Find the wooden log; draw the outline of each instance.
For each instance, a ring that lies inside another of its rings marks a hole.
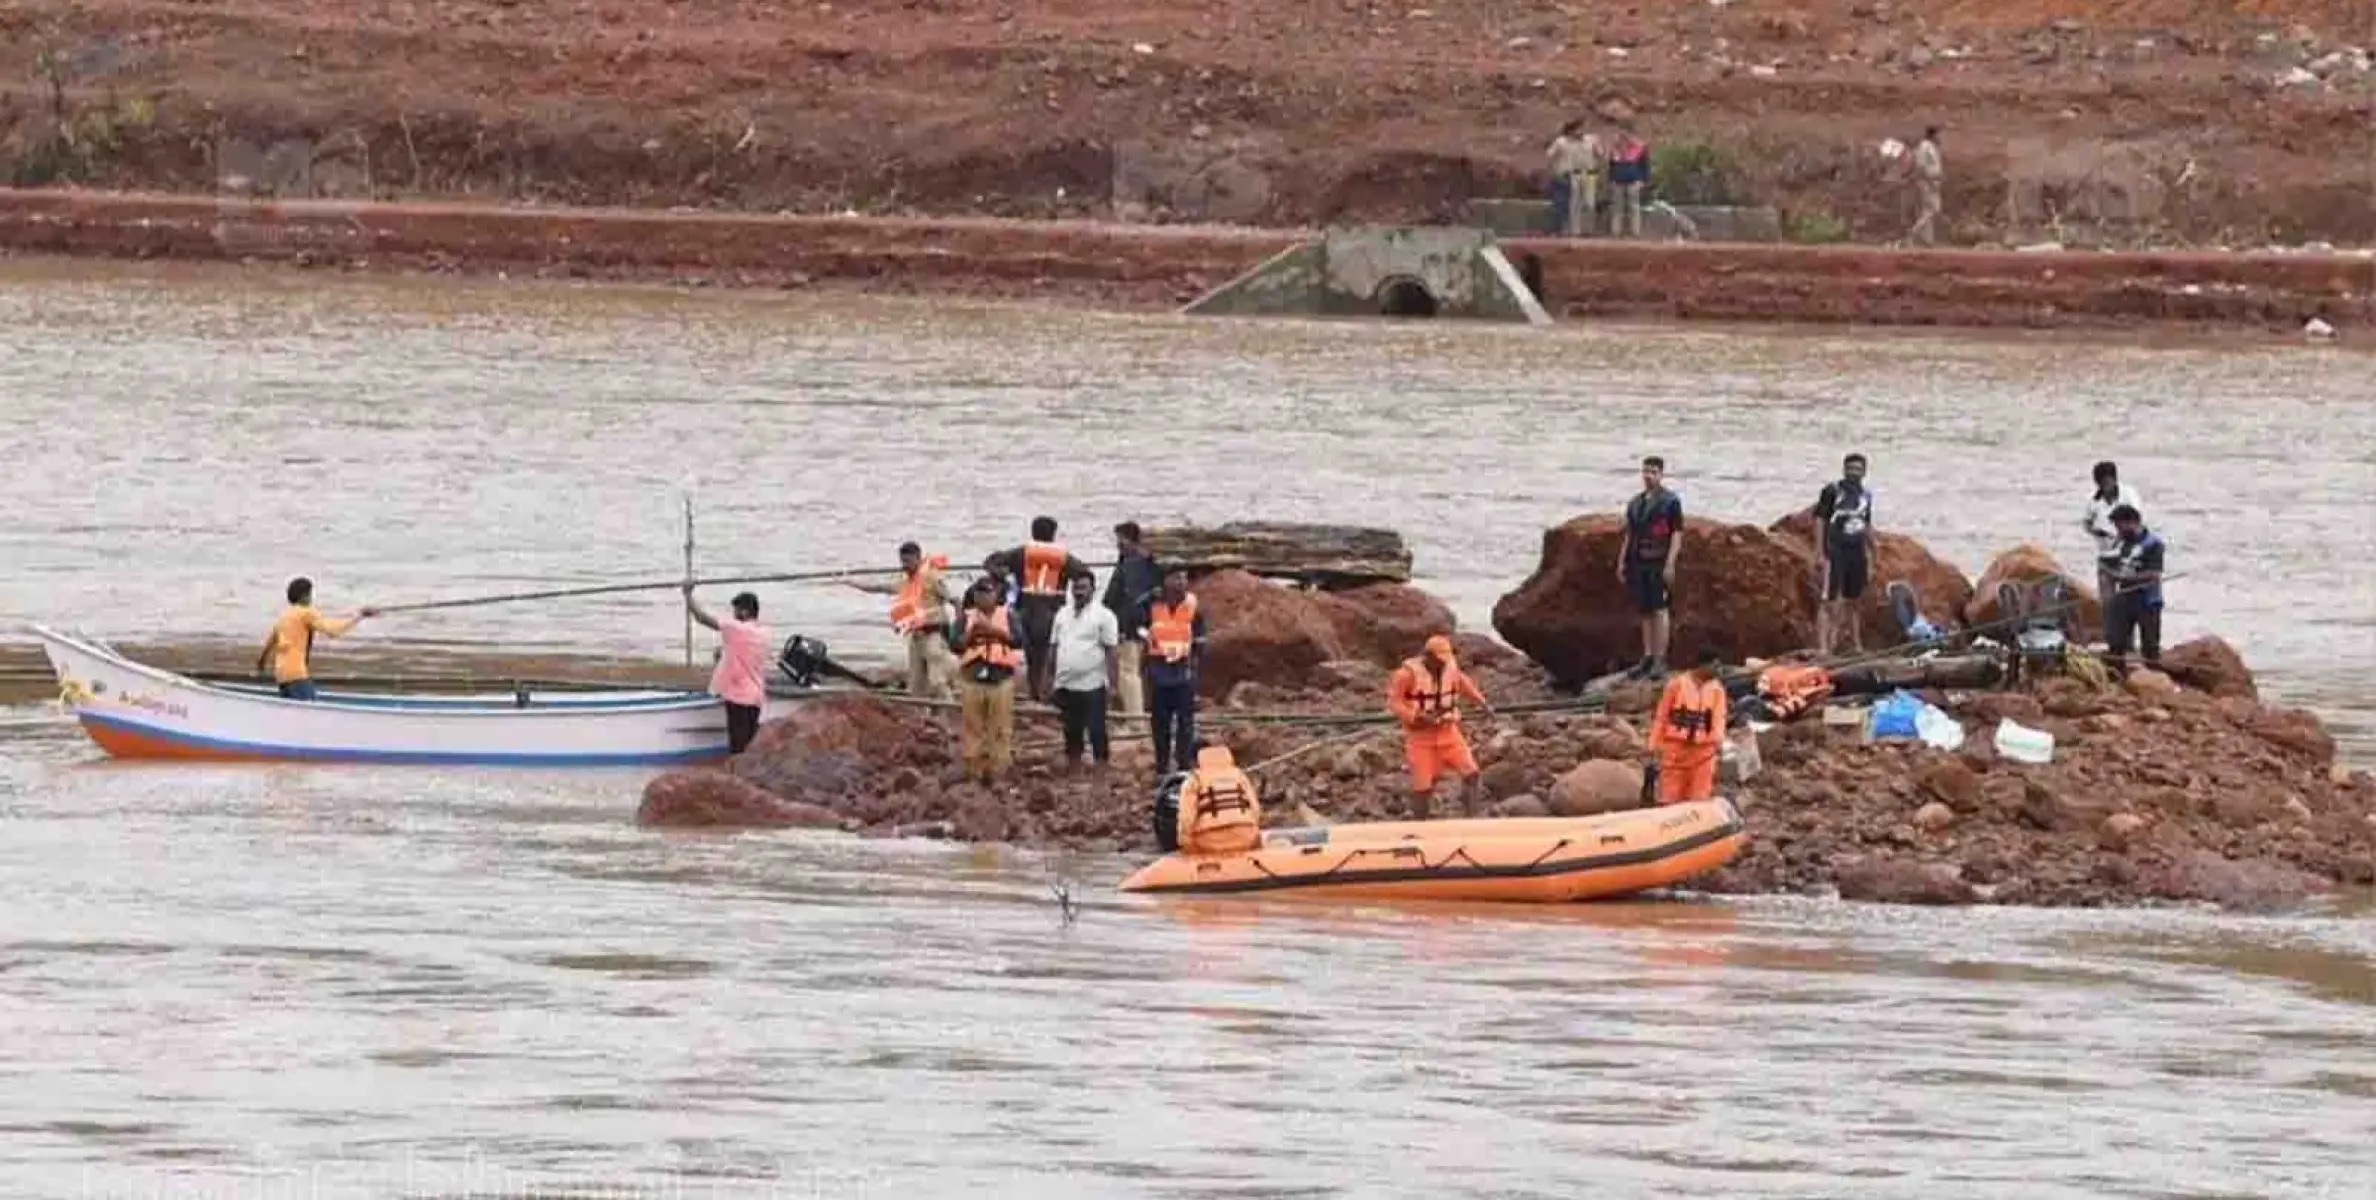
[[[1187,526],[1147,529],[1145,542],[1159,564],[1184,567],[1194,576],[1226,569],[1242,569],[1259,576],[1288,579],[1329,589],[1381,582],[1407,583],[1411,577],[1412,555],[1400,534],[1392,530],[1353,526],[1264,522],[1233,522],[1214,527]]]

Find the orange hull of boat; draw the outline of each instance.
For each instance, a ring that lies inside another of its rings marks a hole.
[[[1375,823],[1265,831],[1261,847],[1240,853],[1217,855],[1170,854],[1140,869],[1120,885],[1125,892],[1180,895],[1248,893],[1310,894],[1359,899],[1425,899],[1557,903],[1614,897],[1679,883],[1729,863],[1747,840],[1742,820],[1729,801],[1717,800],[1577,818],[1480,819]]]

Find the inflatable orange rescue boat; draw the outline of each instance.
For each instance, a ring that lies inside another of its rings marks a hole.
[[[1264,830],[1255,849],[1216,855],[1169,854],[1134,873],[1120,885],[1123,891],[1157,894],[1304,893],[1355,899],[1425,899],[1553,903],[1614,897],[1678,883],[1731,862],[1746,840],[1743,822],[1730,801],[1719,799],[1577,818],[1473,819],[1369,823]]]

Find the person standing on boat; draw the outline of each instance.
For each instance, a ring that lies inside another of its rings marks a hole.
[[[2147,528],[2138,509],[2125,503],[2113,509],[2109,515],[2120,539],[2110,567],[2110,579],[2102,600],[2108,625],[2107,650],[2114,668],[2125,669],[2136,643],[2141,640],[2144,665],[2157,671],[2161,666],[2162,581],[2165,573],[2166,545],[2161,537]]]
[[[1844,459],[1841,479],[1823,487],[1816,504],[1816,573],[1820,599],[1817,637],[1819,650],[1826,655],[1839,652],[1842,640],[1849,650],[1862,652],[1861,631],[1856,607],[1869,581],[1873,552],[1873,496],[1864,483],[1868,462],[1863,454],[1851,453]]]
[[[1136,522],[1126,521],[1115,526],[1117,562],[1106,589],[1104,604],[1116,617],[1121,640],[1114,667],[1114,699],[1122,715],[1132,717],[1145,715],[1144,638],[1150,604],[1162,590],[1163,574],[1143,542],[1143,531]]]
[[[1671,629],[1671,592],[1682,539],[1683,513],[1680,497],[1663,486],[1664,458],[1653,455],[1641,460],[1642,491],[1628,504],[1624,514],[1625,528],[1616,569],[1617,580],[1626,588],[1640,613],[1643,659],[1629,674],[1647,679],[1663,673]]]
[[[1727,691],[1718,675],[1719,655],[1712,647],[1702,651],[1694,668],[1669,680],[1656,707],[1648,739],[1658,769],[1657,800],[1660,805],[1706,800],[1713,797],[1721,748],[1729,717]]]
[[[2098,594],[2103,603],[2103,623],[2100,633],[2108,646],[2112,636],[2112,599],[2115,587],[2114,569],[2121,555],[2121,536],[2112,519],[2113,509],[2126,505],[2142,514],[2144,501],[2136,488],[2121,483],[2116,462],[2099,460],[2092,468],[2093,488],[2082,524],[2095,543]]]
[[[260,676],[269,666],[281,697],[297,700],[314,700],[319,692],[310,677],[310,654],[315,634],[333,638],[343,635],[360,622],[376,615],[376,609],[364,606],[354,617],[338,618],[324,616],[313,605],[313,582],[306,576],[292,579],[285,590],[287,605],[276,620],[259,657],[256,670]]]
[[[722,648],[707,689],[723,702],[727,720],[729,754],[740,754],[755,736],[766,699],[765,681],[773,639],[767,628],[759,623],[760,602],[754,593],[738,593],[730,600],[730,615],[722,620],[703,607],[694,594],[693,584],[687,583],[681,588],[686,608],[696,623],[720,633]]]
[[[1481,771],[1460,728],[1459,701],[1464,698],[1482,707],[1490,717],[1493,709],[1477,685],[1458,668],[1450,638],[1439,634],[1426,639],[1422,656],[1407,660],[1390,678],[1387,697],[1389,710],[1402,725],[1414,796],[1414,817],[1425,818],[1439,774],[1447,767],[1462,780],[1463,810],[1473,801],[1471,785]]]
[[[990,579],[977,580],[968,592],[960,670],[964,685],[961,718],[961,752],[967,774],[987,785],[1011,766],[1016,671],[1025,664],[1023,654],[1017,647],[1017,622],[1012,609],[1003,604],[999,586]]]
[[[1030,539],[1020,546],[996,552],[985,560],[985,569],[1004,574],[1019,584],[1020,597],[1016,608],[1022,624],[1021,645],[1026,657],[1029,694],[1033,700],[1048,700],[1054,664],[1052,642],[1054,617],[1063,606],[1067,580],[1088,569],[1058,541],[1058,522],[1043,515],[1032,520]]]
[[[1197,692],[1208,635],[1208,624],[1197,597],[1188,590],[1188,575],[1184,568],[1174,567],[1164,573],[1162,594],[1151,604],[1146,632],[1146,671],[1151,693],[1151,723],[1157,777],[1190,769],[1197,742],[1196,729]]]
[[[1067,767],[1078,770],[1086,746],[1093,754],[1095,764],[1102,770],[1110,760],[1108,721],[1108,683],[1120,641],[1119,623],[1112,611],[1096,601],[1095,582],[1090,574],[1075,575],[1070,584],[1070,603],[1056,615],[1053,631],[1055,657],[1053,697],[1061,716]]]

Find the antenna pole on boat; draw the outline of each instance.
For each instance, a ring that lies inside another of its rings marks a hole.
[[[684,526],[684,583],[689,588],[695,583],[695,546],[693,504],[688,486],[681,494]],[[689,669],[694,665],[693,652],[693,620],[689,605],[684,615],[684,665]]]

